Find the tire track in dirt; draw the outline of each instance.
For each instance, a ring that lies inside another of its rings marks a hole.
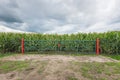
[[[78,79],[83,80],[89,80],[85,78],[79,73],[79,74],[75,72],[71,69],[71,70],[67,68],[71,68],[69,66],[70,66],[70,62],[98,62],[120,62],[120,61],[112,59],[112,58],[101,56],[87,56],[89,55],[81,56],[72,56],[66,55],[68,56],[60,55],[14,55],[16,56],[12,56],[1,58],[0,60],[3,61],[7,60],[10,61],[29,61],[31,62],[30,67],[26,70],[25,70],[22,72],[18,73],[17,71],[13,77],[9,77],[14,73],[12,72],[5,74],[0,74],[1,79],[4,80],[16,80],[17,78],[21,80],[68,80],[68,77],[71,76],[72,76]],[[44,65],[44,69],[40,72],[42,73],[38,73],[38,71],[39,71],[41,67],[42,69],[41,65],[45,64],[40,62],[45,62],[43,61],[47,62],[45,66]],[[3,78],[7,76],[8,76],[7,78]],[[34,69],[31,68],[34,67]],[[31,69],[30,71],[28,70]]]
[[[58,60],[67,61],[71,61],[74,60],[72,61],[85,62],[120,62],[120,61],[107,57],[101,56],[102,55],[96,56],[87,56],[89,55],[81,56],[72,56],[66,55],[68,56],[60,55],[15,55],[17,56],[13,56],[5,57],[1,59],[0,60],[6,61],[4,60],[15,61],[22,61],[29,60],[34,61],[38,61],[53,60]]]

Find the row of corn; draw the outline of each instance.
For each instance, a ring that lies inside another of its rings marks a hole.
[[[73,42],[68,45],[67,45],[69,42],[70,41],[95,41],[98,37],[100,40],[100,52],[102,53],[109,54],[113,54],[120,53],[120,31],[111,31],[113,32],[99,33],[85,33],[69,34],[62,34],[64,35],[56,34],[45,34],[29,33],[0,33],[0,51],[1,53],[12,52],[21,52],[21,40],[23,37],[25,41],[31,41],[33,42],[29,42],[28,47],[28,48],[32,46],[31,43],[34,45],[40,45],[39,41],[49,41],[53,41],[52,43],[53,46],[57,46],[56,45],[54,41],[58,41],[62,41],[69,47],[72,45],[75,46],[76,44],[77,43]],[[50,44],[50,42],[49,43],[45,44],[46,46]],[[88,44],[86,47],[90,47]],[[68,42],[66,42],[64,41],[68,41]],[[90,44],[90,43],[91,42],[87,43]],[[33,48],[35,48],[34,46]],[[81,44],[82,46],[82,43]]]

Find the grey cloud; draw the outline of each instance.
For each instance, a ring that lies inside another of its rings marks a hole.
[[[120,22],[119,18],[120,14],[120,1],[118,0],[76,0],[28,0],[30,1],[26,0],[1,0],[0,3],[0,23],[1,25],[3,21],[4,22],[6,23],[2,25],[4,25],[11,28],[16,29],[33,32],[48,33],[57,33],[55,32],[62,33],[70,33],[83,32],[104,31],[108,31],[110,27],[111,29],[109,30],[116,30],[116,29],[120,30],[120,28],[117,26],[120,26]]]
[[[120,17],[117,18],[109,21],[108,24],[109,25],[120,23]]]
[[[9,24],[10,23],[19,22],[17,23],[22,23],[22,21],[17,14],[17,9],[19,9],[17,4],[15,0],[10,1],[12,0],[3,0],[5,1],[1,0],[0,3],[0,21],[5,22]]]
[[[13,1],[10,0],[8,4],[8,7],[13,8],[19,8],[18,3],[17,4],[16,0],[11,0]]]
[[[3,14],[4,15],[0,15],[0,21],[3,21],[7,23],[14,23],[12,22],[22,23],[22,20],[15,16]]]

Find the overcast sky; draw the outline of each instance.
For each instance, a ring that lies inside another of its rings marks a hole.
[[[116,31],[120,31],[120,0],[0,0],[0,32],[29,32],[48,33],[58,33],[62,34],[67,33],[88,32],[97,32]]]

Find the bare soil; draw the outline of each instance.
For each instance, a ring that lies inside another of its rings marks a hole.
[[[92,55],[88,56],[90,55],[82,56],[76,56],[62,55],[38,55],[34,54],[36,55],[17,55],[5,57],[1,59],[0,60],[4,60],[15,61],[23,61],[27,60],[34,61],[42,61],[47,60],[52,61],[57,60],[61,60],[65,62],[67,61],[71,61],[86,62],[118,62],[118,60],[115,60],[111,58],[102,56],[90,56]]]
[[[68,56],[64,55],[13,55],[15,56],[10,56],[2,58],[0,60],[1,61],[30,61],[30,64],[28,68],[21,71],[14,71],[4,74],[0,74],[0,80],[92,80],[85,77],[81,75],[83,74],[80,72],[78,72],[74,70],[73,71],[71,66],[70,68],[70,62],[98,62],[102,63],[107,62],[120,62],[116,60],[114,60],[114,59],[102,56],[87,56],[89,55],[83,56],[72,56],[66,55]],[[76,66],[72,65],[73,66],[77,68]],[[110,79],[112,80],[112,78]]]

